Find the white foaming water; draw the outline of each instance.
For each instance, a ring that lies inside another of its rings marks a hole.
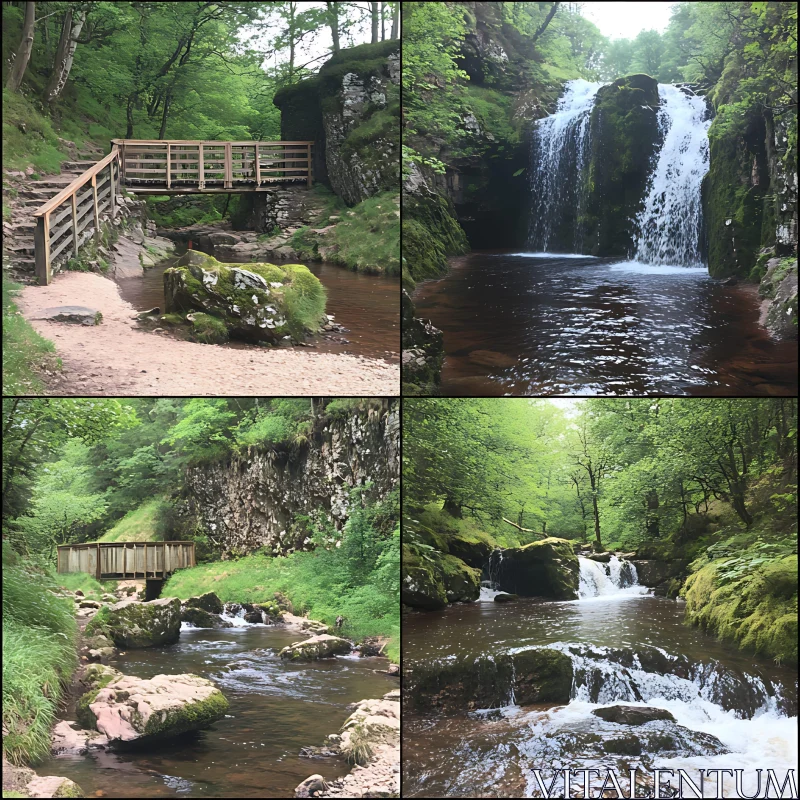
[[[483,586],[481,586],[480,590],[480,594],[478,600],[480,602],[493,602],[495,597],[502,592]]]
[[[630,562],[622,561],[616,556],[612,556],[610,561],[606,564],[579,556],[580,573],[579,578],[579,600],[615,597],[617,598],[639,596],[648,592],[647,588],[639,585],[635,566]]]
[[[707,275],[709,271],[704,267],[690,267],[674,265],[667,265],[645,264],[635,261],[627,261],[614,264],[609,267],[610,271],[619,272],[626,272],[645,275],[650,274],[660,275],[679,274],[684,276],[688,274],[698,274]]]
[[[558,102],[555,113],[537,122],[535,126],[535,143],[531,165],[531,183],[533,187],[533,207],[528,241],[530,245],[540,246],[544,252],[553,240],[564,211],[572,207],[579,214],[584,193],[582,189],[583,171],[589,144],[589,120],[597,91],[603,85],[579,79],[567,82],[564,93]],[[575,240],[579,239],[579,231],[575,230]]]
[[[249,623],[244,620],[245,610],[241,608],[234,616],[225,612],[219,615],[221,619],[230,623],[235,628],[253,627],[258,626],[263,626],[265,623]]]
[[[546,252],[520,252],[508,254],[509,256],[536,258],[541,258],[576,259],[590,259],[597,258],[599,257],[589,255],[575,254],[552,253]]]
[[[699,247],[702,222],[701,183],[709,168],[709,145],[707,132],[711,123],[704,98],[684,92],[676,86],[659,84],[660,107],[658,113],[658,123],[664,139],[650,183],[644,206],[637,219],[639,234],[634,260],[649,264],[702,266]]]

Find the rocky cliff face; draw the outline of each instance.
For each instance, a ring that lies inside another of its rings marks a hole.
[[[227,461],[188,469],[185,479],[185,510],[198,518],[214,537],[221,540],[226,553],[245,553],[263,547],[278,556],[303,548],[305,535],[294,523],[295,515],[326,514],[337,528],[342,528],[348,516],[351,489],[371,482],[373,497],[382,498],[399,485],[399,405],[398,401],[373,401],[369,410],[349,413],[342,417],[318,419],[304,446],[278,446],[241,455]]]
[[[328,184],[348,205],[354,205],[383,191],[399,189],[399,108],[400,56],[399,41],[393,40],[343,50],[331,57],[316,76],[278,92],[273,101],[281,110],[282,138],[286,140],[315,140],[314,170],[316,179]]]

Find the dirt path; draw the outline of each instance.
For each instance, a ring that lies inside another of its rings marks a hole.
[[[56,276],[48,287],[29,286],[22,290],[18,301],[21,311],[39,333],[54,342],[57,354],[63,360],[63,371],[48,388],[53,394],[122,396],[143,395],[312,395],[395,396],[399,394],[399,365],[349,355],[309,352],[304,349],[236,349],[176,340],[167,335],[143,331],[135,322],[136,310],[121,298],[113,281],[93,273],[66,272]],[[44,309],[64,305],[86,306],[103,312],[103,324],[89,327],[33,319]]]

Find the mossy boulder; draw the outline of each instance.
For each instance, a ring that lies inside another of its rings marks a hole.
[[[667,720],[675,723],[675,717],[668,711],[660,708],[619,705],[595,709],[592,713],[604,721],[633,726],[637,726],[657,720]]]
[[[403,394],[414,396],[436,394],[444,358],[443,333],[428,320],[416,318],[413,302],[405,289],[402,289],[402,372]]]
[[[163,598],[147,602],[124,600],[103,610],[104,614],[103,622],[116,647],[132,649],[171,644],[177,641],[180,634],[181,606],[179,598]]]
[[[291,661],[307,661],[333,657],[337,655],[345,655],[350,653],[353,647],[351,642],[342,638],[325,634],[310,637],[306,640],[294,643],[282,649],[279,654],[280,658]]]
[[[553,537],[549,537],[520,547],[498,551],[492,555],[492,574],[500,590],[522,596],[535,596],[561,600],[578,599],[579,563],[570,541]]]
[[[438,559],[446,596],[449,602],[467,602],[477,600],[480,593],[480,579],[481,571],[469,566],[458,557],[447,554],[441,554]]]
[[[225,620],[221,619],[219,615],[208,612],[200,608],[186,607],[181,610],[180,620],[198,628],[223,628],[232,627],[231,623]]]
[[[515,654],[502,653],[496,656],[468,657],[446,662],[438,662],[415,666],[407,676],[408,696],[410,702],[420,707],[434,707],[450,711],[480,708],[494,708],[509,704],[512,698],[519,706],[535,703],[569,703],[573,672],[571,657],[556,650],[532,648]]]
[[[590,118],[590,150],[587,179],[587,198],[584,215],[577,223],[584,232],[584,253],[600,256],[627,256],[633,247],[635,236],[635,219],[642,207],[647,189],[652,159],[660,142],[657,114],[659,99],[657,80],[649,76],[638,74],[621,78],[599,89]]]
[[[120,744],[143,740],[154,740],[205,727],[217,720],[229,709],[227,700],[211,681],[192,674],[158,675],[148,680],[126,676],[115,679],[98,690],[86,694],[80,699],[81,714],[78,719],[86,727],[96,730],[105,735],[111,744]]]
[[[214,614],[223,614],[223,604],[219,597],[213,592],[209,592],[202,595],[188,598],[185,603],[187,607],[198,608]]]
[[[480,570],[471,567],[455,556],[428,549],[420,550],[404,545],[401,572],[401,599],[404,604],[412,607],[434,610],[442,608],[448,603],[475,601],[480,595]]]
[[[11,795],[12,796],[40,798],[82,798],[86,796],[80,787],[68,778],[56,776],[36,776],[25,786],[25,794]],[[4,792],[3,797],[9,796]]]
[[[286,336],[300,339],[319,330],[325,315],[326,292],[319,280],[304,265],[292,264],[278,266],[264,263],[244,264],[223,264],[212,257],[192,249],[186,253],[175,266],[164,271],[165,304],[168,314],[179,312],[199,312],[220,321],[231,338],[275,344]],[[217,339],[219,325],[212,325],[203,317],[197,325]]]

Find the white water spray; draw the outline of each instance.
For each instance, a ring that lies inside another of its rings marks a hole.
[[[591,599],[601,597],[627,597],[641,595],[647,593],[647,588],[638,584],[638,577],[635,566],[630,562],[622,560],[613,555],[607,564],[579,556],[580,573],[579,578],[579,600]]]
[[[709,168],[709,153],[708,130],[711,123],[704,98],[686,92],[676,86],[659,84],[660,107],[658,113],[658,122],[663,141],[651,179],[643,208],[637,218],[639,233],[634,260],[647,264],[702,266],[699,246],[702,226],[701,183]]]

